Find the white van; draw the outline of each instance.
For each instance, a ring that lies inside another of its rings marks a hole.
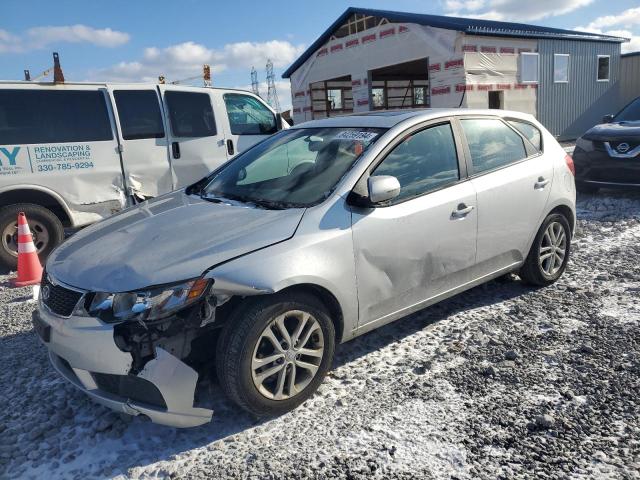
[[[259,97],[245,91],[227,89],[148,84],[125,84],[0,82],[0,263],[13,269],[17,262],[17,211],[26,213],[39,254],[43,258],[64,239],[64,227],[80,227],[102,219],[132,204],[188,185],[200,179],[238,153],[288,125]]]

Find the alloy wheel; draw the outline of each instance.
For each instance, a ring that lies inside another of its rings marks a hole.
[[[554,276],[562,267],[567,251],[568,244],[565,230],[562,224],[558,222],[551,222],[547,227],[543,235],[539,252],[539,264],[543,272],[548,276]]]
[[[311,382],[318,372],[324,353],[324,337],[319,323],[310,313],[298,310],[292,310],[277,317],[268,324],[261,334],[254,349],[251,364],[251,372],[254,385],[259,392],[265,397],[272,400],[285,400],[300,394]]]

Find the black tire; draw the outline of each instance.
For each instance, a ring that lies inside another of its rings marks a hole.
[[[588,194],[594,194],[598,192],[599,188],[599,187],[581,182],[576,182],[576,190],[581,193]]]
[[[34,232],[33,225],[37,223],[39,229],[45,229],[48,237],[47,243],[37,250],[42,264],[54,248],[64,240],[64,229],[62,223],[56,215],[46,208],[35,204],[24,203],[11,205],[0,209],[0,235],[4,236],[0,240],[0,265],[14,270],[17,266],[17,252],[11,249],[12,242],[3,235],[6,228],[17,221],[18,212],[24,212],[30,225],[32,231],[37,237],[37,232]]]
[[[569,222],[565,216],[559,213],[554,213],[547,216],[541,226],[537,233],[525,262],[519,271],[519,275],[524,282],[531,285],[540,286],[544,286],[552,284],[563,274],[570,256],[570,251],[571,231]],[[540,251],[545,233],[549,225],[555,222],[559,223],[563,228],[566,240],[566,248],[564,258],[559,269],[554,274],[550,275],[545,272],[540,264]]]
[[[218,379],[223,390],[232,401],[245,410],[257,416],[277,416],[292,410],[309,398],[317,389],[332,364],[335,346],[335,328],[324,305],[312,295],[292,292],[261,297],[247,298],[243,306],[239,307],[229,318],[223,331],[219,338],[216,353],[216,368]],[[277,400],[269,399],[260,392],[254,383],[252,376],[252,358],[262,333],[277,316],[293,310],[298,310],[311,314],[319,323],[324,339],[324,350],[317,372],[308,385],[299,393],[286,399]]]

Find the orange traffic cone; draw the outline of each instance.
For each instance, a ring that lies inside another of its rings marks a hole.
[[[41,281],[43,269],[42,269],[27,221],[25,214],[21,211],[18,215],[18,277],[12,282],[15,286],[20,287],[39,284]]]

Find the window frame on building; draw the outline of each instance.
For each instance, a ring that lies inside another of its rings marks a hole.
[[[609,82],[610,80],[611,66],[611,56],[609,55],[597,55],[596,72],[596,81],[599,82]],[[600,59],[604,59],[605,57],[607,60],[607,77],[605,78],[600,78]]]
[[[560,53],[554,53],[553,58],[554,61],[553,66],[553,83],[557,83],[564,84],[569,83],[570,73],[570,54]],[[558,80],[556,77],[558,70],[556,60],[561,57],[567,58],[566,71],[566,79],[562,80]]]
[[[540,56],[538,52],[520,52],[519,69],[519,77],[520,83],[525,84],[539,84],[540,78]],[[535,80],[526,79],[524,76],[524,66],[526,58],[536,58],[535,73]]]

